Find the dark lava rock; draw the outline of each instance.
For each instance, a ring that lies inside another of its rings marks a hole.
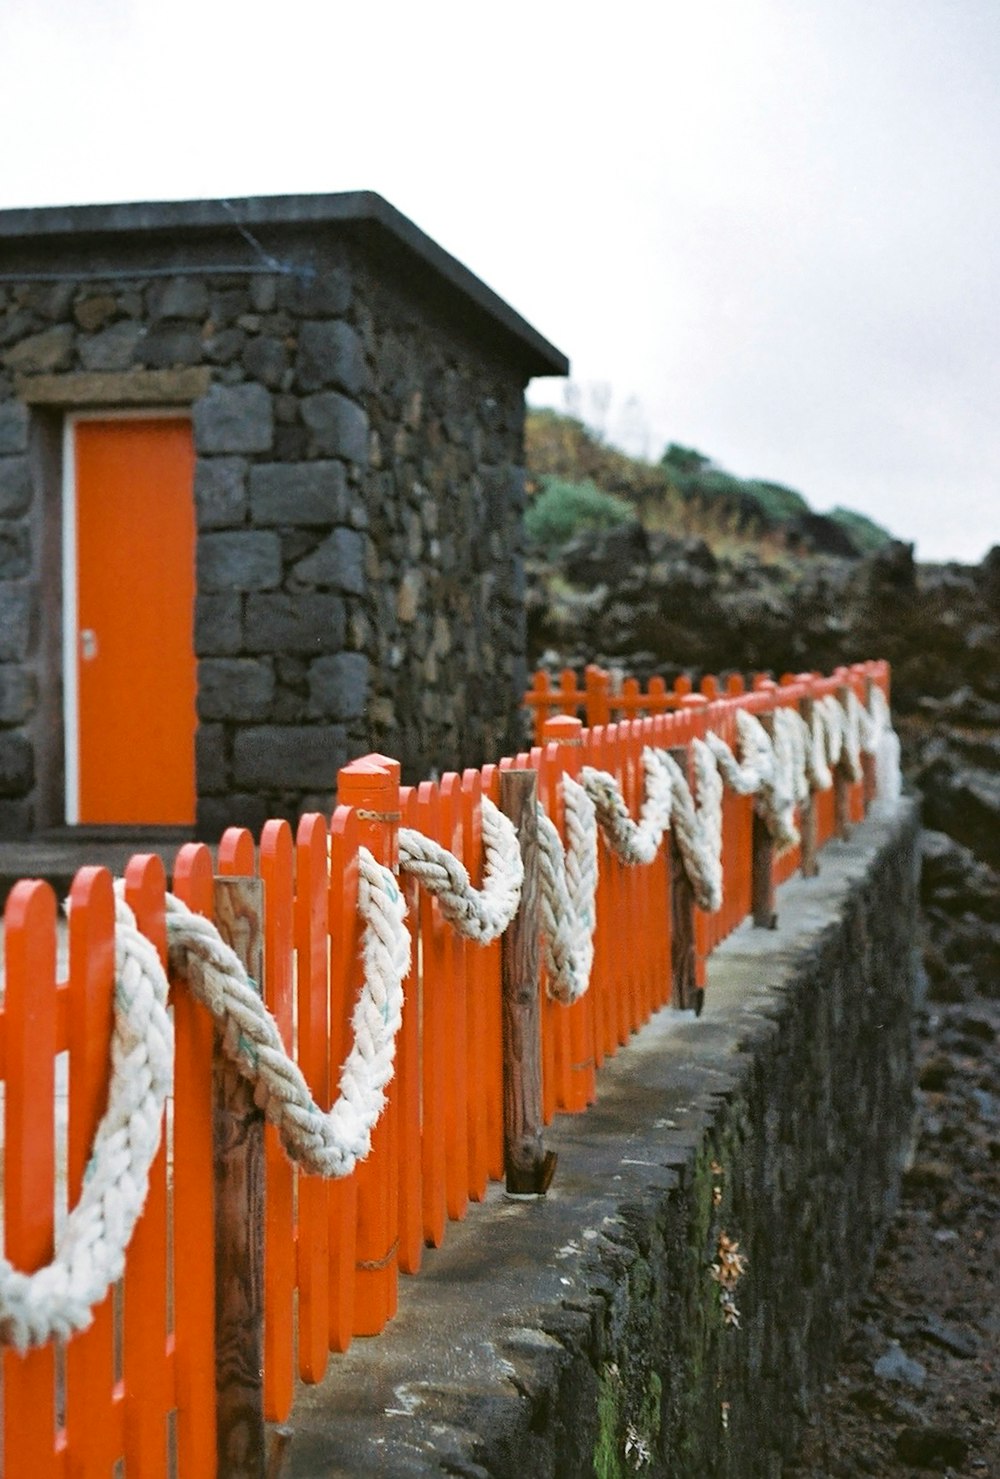
[[[896,1455],[905,1462],[920,1468],[940,1470],[945,1467],[963,1463],[968,1453],[969,1445],[967,1440],[960,1434],[943,1427],[904,1427],[897,1436],[895,1446]]]

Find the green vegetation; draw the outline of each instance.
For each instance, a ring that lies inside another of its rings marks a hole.
[[[526,517],[526,529],[532,541],[548,550],[561,545],[583,530],[605,529],[635,518],[635,508],[624,499],[603,491],[590,481],[570,482],[549,476],[542,476],[542,490],[529,507]]]
[[[800,492],[766,479],[736,477],[716,465],[709,456],[690,446],[671,441],[657,464],[634,458],[609,445],[577,419],[548,409],[529,411],[526,423],[526,451],[531,501],[527,519],[529,536],[543,548],[552,549],[583,529],[604,528],[635,516],[648,528],[683,538],[701,538],[719,555],[751,548],[774,560],[793,550],[802,553],[803,535],[798,521],[811,518],[805,548],[819,536],[824,518],[848,536],[860,555],[873,552],[892,539],[892,535],[865,515],[841,508],[819,518]]]
[[[889,531],[864,514],[838,506],[831,511],[829,517],[845,529],[857,547],[864,553],[873,553],[892,541],[893,537]]]

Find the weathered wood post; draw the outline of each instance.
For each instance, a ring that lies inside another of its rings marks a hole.
[[[846,759],[846,755],[842,753],[841,757],[834,769],[834,827],[835,835],[842,840],[848,838],[851,832],[850,819],[850,788],[852,784]],[[837,689],[837,697],[846,714],[848,710],[850,690],[846,683],[841,683]]]
[[[543,1140],[539,940],[539,878],[537,848],[537,777],[534,770],[520,769],[500,772],[500,808],[518,831],[524,876],[519,908],[501,941],[503,1061],[504,1148],[506,1190],[519,1194],[543,1194],[551,1182],[557,1160],[554,1153],[545,1151]]]
[[[865,814],[877,796],[877,758],[875,754],[861,751],[861,764],[863,776],[863,800]],[[867,711],[871,713],[871,702],[874,680],[870,672],[866,672],[864,678],[865,707]]]
[[[216,1032],[213,1120],[215,1201],[217,1460],[219,1479],[265,1479],[266,1445],[263,1404],[264,1116],[254,1103],[252,1087],[223,1055]],[[237,954],[253,982],[262,989],[264,885],[260,879],[249,877],[216,877],[214,884],[215,921],[222,937]]]
[[[699,1015],[702,1008],[704,992],[698,987],[694,891],[686,871],[675,833],[672,828],[669,833],[669,874],[670,886],[672,1005],[677,1009],[692,1009]],[[668,751],[690,782],[689,754],[687,746],[673,746]]]
[[[596,1099],[592,1002],[588,994],[560,1010],[565,1013],[565,1042],[569,1051],[565,1084],[566,1101],[563,1107],[572,1113],[581,1110]],[[578,718],[562,716],[548,720],[543,730],[544,746],[559,745],[560,773],[576,780],[582,767],[583,724]]]
[[[751,910],[754,926],[775,929],[777,924],[776,899],[774,879],[774,843],[765,821],[755,808],[753,813],[752,832],[751,893]],[[774,715],[765,713],[758,716],[760,723],[772,740],[774,733]]]

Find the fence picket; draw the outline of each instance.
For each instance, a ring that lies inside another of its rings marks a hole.
[[[6,1255],[15,1267],[30,1273],[49,1262],[53,1249],[55,1178],[54,1135],[55,1059],[57,1044],[55,897],[49,885],[34,880],[16,883],[5,910],[6,984],[4,1007],[6,1032],[4,1118],[4,1240]],[[57,1474],[55,1454],[55,1347],[52,1343],[21,1356],[9,1348],[3,1351],[5,1471],[9,1479],[46,1479]]]
[[[75,876],[70,892],[67,998],[69,1073],[67,1164],[67,1205],[71,1209],[79,1199],[96,1128],[106,1104],[115,973],[114,925],[115,909],[111,878],[105,869],[86,867]],[[106,1475],[123,1452],[123,1405],[116,1378],[114,1338],[115,1294],[113,1290],[95,1310],[92,1327],[66,1343],[66,1445],[80,1476]]]
[[[215,1451],[216,1412],[215,1383],[205,1378],[215,1364],[215,1266],[208,1252],[214,1244],[214,1175],[212,1139],[205,1129],[212,1123],[212,1081],[215,1028],[209,1012],[184,987],[172,991],[175,1034],[172,1207],[173,1211],[174,1319],[177,1403],[177,1474],[196,1472]],[[210,919],[214,914],[214,884],[211,854],[203,844],[186,844],[175,859],[172,891],[194,911]]]
[[[330,1104],[329,1062],[328,905],[328,862],[326,821],[320,814],[307,814],[298,825],[295,847],[295,945],[297,976],[297,1036],[299,1064],[316,1102],[325,1110]],[[298,1173],[297,1285],[298,1289],[298,1371],[305,1382],[319,1382],[326,1370],[328,1349],[329,1268],[328,1243],[329,1229],[328,1182],[319,1176]]]
[[[146,1203],[135,1229],[126,1265],[124,1287],[123,1346],[123,1378],[125,1394],[125,1469],[149,1479],[167,1479],[167,1414],[175,1405],[172,1351],[168,1353],[168,1303],[171,1297],[167,1242],[168,1193],[166,1144],[163,1140],[151,1168]],[[156,947],[164,964],[166,959],[165,905],[166,880],[162,859],[155,854],[133,856],[125,871],[125,898],[136,917],[139,928]]]
[[[341,1069],[347,1055],[361,932],[357,912],[358,880],[358,822],[354,809],[338,805],[330,823],[330,882],[328,908],[329,930],[330,1004],[329,1072],[332,1095],[339,1093]],[[330,1255],[328,1337],[331,1351],[342,1352],[348,1348],[354,1329],[354,1310],[357,1222],[357,1173],[334,1181],[329,1188],[329,1245]]]
[[[292,1407],[295,1368],[294,1303],[296,1276],[294,1214],[295,1175],[273,1125],[265,1126],[265,1171],[267,1190],[265,1252],[264,1397],[265,1415],[269,1421],[284,1422]],[[258,876],[264,882],[264,1000],[274,1017],[286,1051],[294,1053],[294,842],[288,822],[273,819],[261,830],[259,864],[255,863],[252,837],[246,832],[224,854],[220,843],[219,870],[226,876]]]

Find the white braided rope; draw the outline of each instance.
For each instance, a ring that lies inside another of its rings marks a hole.
[[[722,803],[723,785],[713,751],[705,742],[696,738],[691,743],[697,790],[696,798],[682,769],[667,751],[659,751],[660,758],[671,778],[673,797],[671,825],[698,907],[709,912],[716,912],[722,904]]]
[[[631,817],[618,782],[610,773],[585,766],[580,773],[580,782],[595,805],[598,822],[610,848],[623,863],[630,865],[651,863],[656,856],[664,834],[670,824],[673,790],[672,779],[659,751],[647,746],[643,751],[644,794],[638,823]]]
[[[593,935],[596,919],[597,853],[597,822],[595,806],[583,786],[568,776],[562,778],[562,791],[567,841],[565,852],[557,829],[539,804],[537,814],[539,846],[540,926],[549,995],[567,1006],[578,1000],[588,989],[594,954]]]
[[[365,923],[362,950],[364,981],[352,1017],[354,1039],[341,1073],[340,1096],[327,1113],[317,1106],[300,1071],[285,1052],[277,1026],[237,958],[210,923],[168,894],[167,927],[171,965],[220,1025],[224,1052],[254,1087],[255,1100],[278,1129],[287,1153],[307,1170],[328,1176],[346,1176],[371,1148],[371,1133],[385,1103],[384,1089],[392,1076],[395,1038],[401,1020],[402,982],[409,968],[409,935],[405,925],[405,904],[392,874],[359,848],[359,911]],[[138,929],[118,883],[116,887],[116,981],[108,1106],[97,1128],[81,1195],[62,1229],[51,1264],[27,1275],[0,1259],[0,1342],[22,1351],[89,1326],[93,1310],[123,1272],[126,1250],[148,1191],[150,1169],[159,1147],[165,1101],[173,1078],[173,1032],[166,1008],[168,980],[155,949]]]
[[[481,944],[489,944],[504,932],[517,911],[523,880],[523,864],[516,830],[511,822],[488,798],[483,797],[481,810],[484,857],[484,876],[481,890],[474,889],[463,863],[444,847],[414,829],[400,827],[399,832],[400,868],[417,878],[423,888],[438,898],[442,913],[462,935]]]
[[[123,1272],[125,1252],[148,1191],[149,1171],[159,1146],[163,1106],[172,1080],[173,1028],[167,1009],[167,980],[154,946],[139,932],[131,911],[121,898],[116,899],[116,982],[108,1107],[97,1128],[80,1198],[64,1224],[52,1262],[30,1275],[15,1269],[6,1259],[0,1260],[0,1343],[24,1351],[55,1336],[64,1337],[89,1325],[93,1308]]]

